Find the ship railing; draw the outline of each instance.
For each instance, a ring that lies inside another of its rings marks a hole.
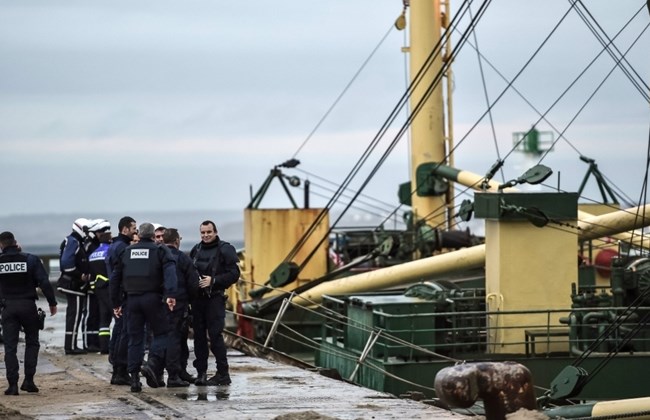
[[[349,309],[345,301],[327,295],[325,305],[333,312],[341,314],[337,317],[330,317],[323,325],[323,340],[354,351],[367,352],[368,356],[379,359],[397,358],[407,360],[439,356],[455,358],[462,360],[488,353],[495,354],[520,354],[530,357],[582,353],[596,344],[594,355],[614,350],[622,344],[626,333],[637,327],[637,318],[630,319],[611,328],[615,314],[624,312],[626,307],[607,307],[496,311],[453,311],[406,313],[390,313],[380,308],[369,308],[365,310]],[[627,354],[650,353],[650,327],[645,326],[619,350]],[[640,313],[650,311],[650,307],[637,308]],[[365,349],[371,337],[374,342],[371,349]],[[382,335],[376,340],[373,335],[380,331]],[[604,334],[603,341],[596,340]]]
[[[60,274],[59,267],[59,254],[45,254],[43,255],[39,255],[39,257],[43,263],[51,282],[57,280]]]

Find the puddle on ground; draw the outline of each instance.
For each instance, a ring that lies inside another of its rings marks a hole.
[[[210,389],[206,391],[191,391],[183,393],[175,393],[174,395],[179,398],[183,400],[192,401],[211,401],[228,400],[230,394],[228,388],[222,389],[217,388],[215,389]]]

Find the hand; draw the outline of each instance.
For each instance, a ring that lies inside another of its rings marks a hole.
[[[82,281],[86,282],[90,280],[91,275],[89,274],[82,274],[81,279]]]
[[[118,307],[113,309],[114,316],[117,318],[120,318],[122,315],[122,308],[120,307]]]
[[[202,276],[200,277],[199,286],[201,288],[206,288],[211,286],[212,282],[212,277],[210,276]]]
[[[176,299],[171,297],[166,299],[166,302],[170,311],[173,311],[174,308],[176,303]]]
[[[54,306],[50,306],[49,309],[50,307],[50,312],[51,316],[54,316],[57,312],[57,307],[56,305]]]

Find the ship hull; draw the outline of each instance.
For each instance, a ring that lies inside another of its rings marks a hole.
[[[589,382],[580,393],[579,400],[609,400],[613,399],[647,397],[650,393],[650,355],[633,355],[619,355],[608,360],[604,355],[587,358],[580,366],[589,372],[602,363],[607,363],[603,370]],[[433,387],[435,375],[441,370],[455,364],[451,361],[439,360],[401,360],[397,358],[377,359],[368,359],[358,368],[354,379],[359,385],[397,395],[407,394],[411,392],[420,392],[429,398],[435,398]],[[464,362],[511,361],[524,365],[531,371],[538,396],[542,395],[547,387],[565,367],[570,365],[575,361],[575,357],[566,356],[546,355],[538,357],[528,357],[524,355],[515,355],[501,354],[488,357],[484,355],[474,358],[467,358]],[[316,357],[317,364],[324,368],[336,369],[343,378],[351,378],[361,354],[324,340],[321,344]]]

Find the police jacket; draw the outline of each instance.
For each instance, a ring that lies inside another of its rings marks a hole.
[[[238,281],[240,274],[240,270],[238,265],[239,259],[235,249],[229,242],[221,241],[217,235],[216,240],[210,243],[201,242],[194,246],[190,252],[190,257],[193,261],[200,275],[207,275],[213,277],[212,291],[223,291]]]
[[[109,279],[107,271],[106,258],[108,253],[109,245],[108,243],[101,243],[88,257],[91,276],[90,285],[91,289],[103,289],[108,287],[108,281]]]
[[[113,238],[113,240],[109,247],[105,261],[109,278],[116,265],[120,254],[126,247],[130,245],[132,238],[120,233],[117,237]]]
[[[0,255],[0,293],[6,300],[17,299],[31,299],[38,300],[38,296],[36,292],[36,286],[41,289],[48,302],[49,306],[56,306],[57,304],[53,289],[49,281],[48,275],[40,259],[34,255],[26,253],[19,252],[17,246],[8,246]]]
[[[172,254],[176,259],[177,289],[176,299],[186,301],[193,299],[198,295],[199,285],[199,280],[198,273],[192,261],[185,253],[174,247],[168,246]]]
[[[81,278],[82,274],[88,273],[87,255],[83,245],[83,239],[78,233],[73,232],[64,239],[60,246],[60,268],[61,272],[65,273],[75,278]]]
[[[82,275],[88,273],[89,269],[86,251],[83,245],[83,239],[77,232],[73,232],[66,237],[60,246],[60,259],[59,259],[61,274],[57,284],[57,289],[64,293],[68,293],[84,295],[89,284],[81,280]]]
[[[121,306],[122,300],[121,287],[127,294],[141,294],[151,292],[159,293],[167,297],[176,297],[177,286],[176,267],[176,262],[168,247],[156,244],[152,239],[148,238],[125,248],[118,257],[117,263],[110,277],[109,284],[110,296],[114,308]]]

